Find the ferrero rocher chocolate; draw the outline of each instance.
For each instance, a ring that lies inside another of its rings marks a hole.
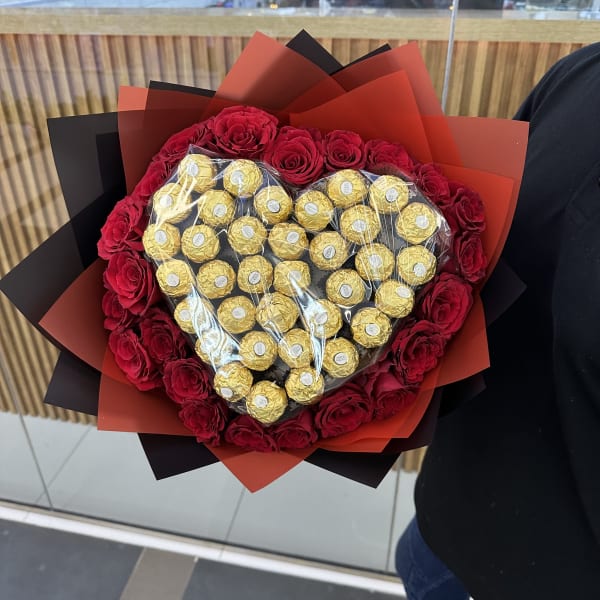
[[[284,260],[294,260],[300,258],[304,252],[308,249],[308,241],[305,230],[299,225],[292,223],[279,223],[274,226],[269,234],[268,238],[269,244],[275,256]]]
[[[354,344],[345,338],[340,337],[328,341],[325,345],[323,357],[323,369],[333,377],[347,377],[353,374],[356,370],[358,366],[359,360],[358,352]]]
[[[305,367],[309,366],[313,356],[313,349],[309,334],[303,329],[297,328],[291,330],[284,334],[278,345],[278,350],[280,358],[291,368]]]
[[[174,310],[174,318],[180,329],[186,333],[199,335],[203,332],[215,325],[213,306],[207,301],[197,296],[190,296],[178,303]]]
[[[285,383],[285,388],[289,397],[300,404],[311,404],[317,401],[324,391],[324,378],[313,368],[298,368],[290,371]]]
[[[214,162],[207,156],[200,154],[189,154],[180,161],[177,173],[179,183],[186,189],[190,188],[199,193],[202,193],[214,187],[214,179],[216,172],[216,168]]]
[[[383,282],[377,290],[375,294],[375,303],[378,308],[387,315],[394,318],[404,318],[410,314],[414,306],[414,292],[411,287],[399,281],[390,279]]]
[[[435,274],[436,268],[436,259],[434,255],[424,247],[419,245],[407,247],[400,251],[396,259],[398,272],[401,278],[410,285],[415,286],[421,285],[432,279]]]
[[[283,389],[276,384],[270,381],[260,381],[251,388],[246,400],[246,407],[249,415],[265,425],[270,425],[277,421],[284,413],[288,403],[287,395]]]
[[[234,270],[229,264],[221,260],[214,260],[204,264],[199,268],[197,276],[197,282],[198,290],[206,297],[210,299],[221,298],[230,294],[235,284],[236,279]]]
[[[307,263],[302,261],[282,261],[275,266],[274,273],[274,287],[276,291],[291,297],[300,295],[302,291],[309,287],[311,283],[311,276],[309,267]]]
[[[213,386],[217,394],[229,402],[234,402],[238,401],[249,393],[253,383],[253,378],[252,374],[248,369],[238,362],[231,362],[217,369],[214,376]]]
[[[379,234],[381,230],[381,224],[377,213],[371,208],[365,205],[356,205],[344,211],[340,218],[340,229],[343,236],[348,240],[357,244],[364,244],[372,242]]]
[[[206,225],[195,225],[186,229],[183,233],[181,241],[181,247],[182,253],[190,260],[198,263],[210,260],[216,257],[220,250],[220,242],[218,237],[213,229]]]
[[[388,340],[392,331],[390,320],[386,315],[376,308],[372,307],[368,307],[360,310],[352,317],[351,326],[354,340],[358,343],[367,348],[374,348],[384,345]]]
[[[424,203],[418,202],[413,202],[403,209],[397,219],[396,224],[396,230],[399,236],[403,238],[411,244],[419,244],[423,242],[433,235],[437,229],[439,219],[437,214],[434,210]]]
[[[245,257],[240,263],[238,269],[237,281],[240,289],[246,293],[255,294],[264,294],[269,290],[273,282],[273,268],[270,262],[261,255]]]
[[[408,203],[409,193],[409,189],[407,183],[398,177],[387,175],[383,175],[373,181],[369,189],[369,201],[372,207],[378,212],[384,214],[389,214],[398,213]]]
[[[253,328],[255,323],[255,307],[252,301],[248,298],[244,296],[235,296],[224,299],[217,311],[217,315],[219,322],[225,330],[233,334],[238,334],[249,330]]]
[[[251,331],[244,336],[240,343],[240,355],[242,363],[248,368],[257,371],[263,371],[269,368],[274,362],[277,356],[277,344],[268,333],[259,331]]]
[[[296,303],[286,296],[277,292],[263,295],[258,305],[256,312],[256,320],[264,329],[272,331],[279,334],[288,331],[293,327],[299,316],[299,311]]]
[[[204,223],[213,227],[225,227],[232,221],[235,215],[236,205],[233,197],[227,191],[211,189],[205,192],[198,200],[198,216]]]
[[[195,344],[195,351],[204,363],[216,369],[239,358],[236,352],[236,346],[234,340],[218,326],[202,332]]]
[[[309,249],[310,257],[317,268],[324,270],[335,270],[341,267],[344,262],[348,259],[349,253],[348,244],[339,233],[332,231],[326,231],[316,235],[310,243]]]
[[[261,218],[267,223],[272,225],[286,221],[291,213],[293,208],[292,200],[283,187],[275,185],[271,185],[263,188],[254,196],[254,208]]]
[[[263,183],[263,175],[260,168],[251,160],[242,159],[232,161],[223,172],[223,187],[234,196],[244,197],[253,196]]]
[[[315,190],[309,190],[297,198],[295,204],[295,218],[304,228],[310,231],[321,231],[328,225],[332,218],[334,213],[333,205],[326,195],[319,191]]]
[[[192,206],[192,199],[189,190],[186,190],[176,183],[168,183],[159,189],[153,196],[152,206],[156,217],[156,222],[160,224],[164,222],[174,223],[178,223],[186,219],[191,212]]]
[[[185,261],[173,259],[163,263],[157,268],[156,275],[157,280],[162,291],[168,296],[175,297],[186,295],[192,291],[193,283],[193,274],[189,266]]]
[[[307,330],[311,336],[324,339],[329,338],[337,334],[342,325],[342,315],[340,309],[330,301],[322,299],[310,302],[308,306],[303,309],[303,318]]]
[[[394,255],[388,247],[379,243],[375,243],[362,247],[355,256],[355,265],[356,269],[362,278],[368,281],[379,281],[387,279],[392,275],[394,268]]]
[[[326,192],[337,208],[347,208],[362,201],[367,196],[367,182],[360,172],[350,169],[346,169],[335,172],[327,181]]]
[[[349,269],[342,269],[331,274],[328,278],[326,284],[326,290],[327,298],[336,304],[349,307],[357,304],[365,300],[366,292],[365,282],[355,270]]]
[[[263,245],[267,237],[267,233],[265,228],[261,222],[255,217],[245,216],[237,219],[230,225],[227,235],[229,243],[236,252],[243,255],[248,255],[260,253],[263,249]]]
[[[152,260],[164,260],[172,257],[180,250],[180,234],[177,228],[165,222],[160,224],[149,224],[144,232],[142,240],[145,252]]]

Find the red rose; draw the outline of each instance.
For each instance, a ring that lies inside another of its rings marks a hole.
[[[222,110],[214,119],[212,126],[215,138],[216,147],[226,156],[245,158],[259,158],[275,139],[278,122],[274,116],[259,109],[248,106],[243,107],[235,106]]]
[[[212,388],[209,374],[206,368],[196,359],[192,358],[175,360],[166,364],[164,368],[163,381],[167,395],[175,402],[179,404],[183,404],[190,401],[206,400],[212,393]]]
[[[415,181],[420,190],[434,203],[442,208],[447,205],[450,198],[450,189],[449,182],[436,165],[430,163],[419,165],[415,170]]]
[[[440,328],[429,321],[422,320],[416,322],[400,331],[393,342],[392,347],[400,374],[408,385],[421,383],[425,374],[436,366],[439,360],[443,356],[446,340]]]
[[[347,168],[356,169],[361,169],[365,166],[366,158],[364,144],[361,138],[357,133],[341,130],[336,130],[327,134],[325,138],[325,164],[331,170],[343,169]]]
[[[485,228],[485,211],[483,203],[478,193],[455,182],[450,182],[451,202],[445,212],[448,218],[456,223],[457,227],[464,231],[482,232]]]
[[[174,322],[170,314],[158,308],[152,308],[146,312],[145,317],[140,324],[141,338],[144,345],[152,358],[158,365],[163,366],[169,362],[186,357],[187,344],[182,332]]]
[[[148,221],[148,216],[146,212],[146,202],[137,198],[128,196],[117,203],[109,215],[104,225],[101,229],[101,237],[97,245],[99,257],[108,260],[114,254],[130,248],[140,253],[143,249],[142,236]]]
[[[316,442],[318,438],[314,425],[312,413],[308,410],[303,410],[295,417],[287,420],[275,426],[271,429],[271,433],[277,445],[281,449],[300,449],[305,448]]]
[[[138,337],[133,330],[129,329],[123,330],[114,330],[109,336],[109,347],[115,358],[115,362],[124,373],[129,381],[137,388],[142,391],[146,391],[159,387],[160,383],[160,374],[158,370]]]
[[[132,323],[134,316],[120,304],[118,297],[113,291],[108,290],[104,295],[102,301],[102,311],[105,316],[104,323],[104,327],[108,330],[112,331],[119,328],[126,328]]]
[[[166,181],[169,177],[172,169],[168,164],[156,161],[151,161],[146,172],[134,189],[133,196],[147,203],[149,199]]]
[[[423,298],[418,311],[420,317],[437,325],[445,336],[449,337],[456,333],[462,326],[471,308],[473,300],[471,287],[458,276],[447,273],[442,273],[422,291]]]
[[[150,306],[159,300],[160,294],[150,264],[138,254],[132,251],[125,251],[111,256],[104,274],[104,282],[106,287],[116,293],[122,306],[136,315],[143,315]]]
[[[154,157],[153,161],[166,166],[168,171],[172,169],[185,157],[191,144],[213,152],[216,148],[214,134],[212,128],[214,116],[204,121],[195,124],[172,135],[165,143],[158,154]]]
[[[418,386],[412,385],[408,385],[399,380],[393,372],[388,372],[379,374],[373,383],[371,392],[374,404],[374,418],[377,420],[383,420],[393,416],[406,406],[414,402],[417,396]]]
[[[376,173],[393,173],[398,170],[406,174],[411,174],[414,168],[414,163],[402,145],[382,140],[371,140],[365,143],[366,165],[366,169]]]
[[[480,237],[476,234],[468,232],[455,238],[454,243],[454,255],[460,272],[465,279],[473,284],[480,282],[486,274],[487,258],[484,252]]]
[[[179,418],[188,429],[193,432],[198,442],[216,445],[220,444],[220,435],[226,424],[227,414],[227,410],[217,398],[211,399],[189,401],[184,404],[179,412]]]
[[[317,180],[323,172],[324,163],[322,143],[314,139],[309,130],[287,126],[280,129],[273,144],[265,153],[264,160],[278,172],[283,180],[290,184],[301,187]]]
[[[373,407],[372,402],[365,390],[355,383],[348,383],[327,395],[318,403],[315,418],[315,424],[323,438],[334,437],[355,430],[362,424],[370,421],[373,414]]]
[[[228,426],[225,433],[225,438],[226,442],[245,449],[266,452],[276,451],[277,447],[276,443],[269,430],[265,429],[260,425],[251,417],[247,415],[241,415],[231,421]]]

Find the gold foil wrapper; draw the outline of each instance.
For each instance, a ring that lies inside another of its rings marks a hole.
[[[171,297],[175,297],[187,295],[192,292],[194,276],[189,266],[185,261],[173,259],[165,262],[159,265],[156,272],[156,277],[160,287],[164,294]]]
[[[218,237],[213,229],[206,225],[196,225],[188,228],[184,231],[181,240],[181,249],[183,254],[191,261],[199,263],[214,259],[218,254],[220,250],[220,242]]]
[[[371,208],[365,205],[356,205],[344,211],[340,218],[340,229],[343,236],[351,242],[358,244],[364,244],[372,242],[379,234],[381,230],[381,224],[377,213]]]
[[[439,224],[439,218],[436,212],[430,207],[424,203],[418,202],[413,202],[404,208],[401,212],[396,221],[396,230],[397,234],[411,244],[420,244],[432,236],[438,228]]]
[[[308,241],[305,230],[299,225],[292,223],[279,223],[274,226],[270,232],[268,238],[269,244],[274,255],[283,260],[295,260],[301,257],[308,248]]]
[[[256,211],[266,223],[272,225],[286,221],[292,212],[293,208],[292,200],[288,194],[281,186],[271,185],[263,188],[254,196],[254,207]]]
[[[278,334],[288,331],[293,327],[297,320],[299,315],[299,311],[295,302],[281,293],[276,292],[263,295],[257,307],[256,316],[257,322],[266,330],[270,330]]]
[[[326,339],[336,335],[342,326],[342,315],[340,310],[335,304],[328,300],[316,300],[309,303],[303,312],[303,319],[307,330],[311,336],[323,339]]]
[[[278,345],[278,350],[280,358],[291,368],[308,367],[313,357],[313,349],[310,337],[308,333],[303,329],[297,328],[291,330],[284,334]]]
[[[325,345],[323,357],[323,369],[333,377],[347,377],[351,375],[356,371],[359,361],[359,357],[357,349],[354,344],[345,338],[340,337],[328,341]]]
[[[195,352],[205,364],[209,365],[215,370],[223,366],[239,359],[236,353],[237,348],[232,338],[218,326],[203,332],[196,342],[195,347]]]
[[[269,290],[273,282],[273,268],[270,262],[261,255],[245,257],[240,263],[238,269],[237,281],[240,289],[245,292],[251,294],[264,294]]]
[[[264,243],[267,238],[267,232],[263,224],[255,217],[245,216],[237,219],[230,225],[227,235],[229,243],[238,254],[247,255],[257,254],[262,252]]]
[[[275,266],[274,273],[274,287],[276,291],[291,297],[298,296],[311,285],[311,276],[310,269],[307,263],[302,261],[282,261]]]
[[[217,311],[217,315],[219,322],[227,332],[237,334],[248,331],[254,327],[255,321],[255,307],[252,301],[248,298],[244,296],[235,296],[224,299]]]
[[[332,231],[328,231],[317,234],[310,243],[309,249],[310,257],[317,268],[324,270],[335,270],[340,268],[349,256],[349,249],[348,244],[339,233]]]
[[[246,401],[246,407],[249,415],[263,424],[268,425],[275,423],[284,413],[288,403],[286,392],[280,387],[274,383],[269,381],[260,381],[251,388]]]
[[[414,305],[414,292],[411,287],[399,281],[390,279],[383,282],[377,290],[375,294],[375,303],[378,308],[387,315],[394,318],[403,318],[407,316],[412,312]]]
[[[366,294],[366,289],[364,281],[356,271],[351,269],[342,269],[331,274],[328,278],[326,284],[326,290],[327,298],[336,304],[348,307],[353,306],[365,300]]]
[[[419,245],[416,245],[405,248],[399,252],[396,260],[398,272],[401,278],[411,286],[419,286],[431,280],[435,274],[437,261],[434,255],[424,247]]]
[[[367,194],[367,182],[360,172],[350,169],[345,169],[337,172],[330,177],[327,181],[326,190],[327,194],[337,208],[348,208],[363,201]]]
[[[321,192],[316,190],[311,190],[304,193],[296,199],[295,206],[295,218],[304,228],[310,231],[322,231],[330,222],[334,213],[333,205],[327,196]]]
[[[190,296],[178,303],[174,310],[174,318],[180,329],[186,333],[198,335],[215,325],[213,305],[205,300],[196,296]]]
[[[405,207],[408,202],[409,196],[409,190],[408,185],[405,181],[398,177],[387,175],[383,175],[374,180],[369,189],[369,201],[371,205],[378,213],[385,214],[392,214],[397,213]]]
[[[206,192],[198,199],[198,216],[204,223],[212,227],[225,227],[229,225],[235,216],[236,206],[234,198],[226,191],[213,189]]]
[[[241,362],[248,368],[255,371],[263,371],[269,368],[275,362],[277,355],[277,344],[267,332],[251,331],[244,336],[240,343],[240,352]]]
[[[153,260],[165,260],[173,257],[179,251],[181,244],[180,235],[179,231],[176,227],[165,222],[160,224],[149,224],[144,232],[142,240],[146,254]]]
[[[285,383],[285,387],[288,397],[297,402],[304,405],[312,404],[318,400],[324,391],[324,378],[313,368],[298,368],[290,371]]]
[[[254,195],[263,183],[263,174],[257,164],[250,160],[243,159],[232,161],[223,172],[223,187],[234,196],[241,197],[248,197]]]
[[[394,268],[394,255],[388,247],[379,243],[375,243],[364,247],[359,250],[355,257],[355,265],[356,269],[362,278],[368,281],[379,281],[387,279],[392,275]]]
[[[234,270],[229,264],[221,260],[214,260],[204,264],[199,268],[197,276],[197,282],[198,290],[207,298],[212,299],[221,298],[230,294],[235,284],[236,279]]]
[[[168,183],[160,188],[153,196],[152,204],[153,210],[156,216],[156,222],[160,224],[165,222],[172,223],[178,223],[183,221],[190,215],[192,208],[192,199],[189,190],[186,190],[176,183]]]
[[[200,154],[189,154],[181,160],[177,170],[178,182],[186,189],[190,188],[198,193],[202,193],[214,187],[215,183],[216,167],[214,162],[207,156]]]
[[[253,384],[253,377],[251,372],[245,367],[238,362],[232,362],[217,369],[214,376],[213,386],[216,393],[228,402],[236,402],[248,395]]]
[[[351,327],[354,339],[358,343],[367,348],[373,348],[382,346],[388,341],[392,330],[390,319],[377,308],[369,307],[359,310],[353,317],[351,323]]]

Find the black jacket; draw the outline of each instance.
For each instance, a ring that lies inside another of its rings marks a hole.
[[[440,419],[435,438],[427,454],[415,491],[419,526],[428,544],[463,581],[476,600],[600,600],[600,43],[578,51],[555,65],[530,95],[516,117],[531,123],[525,174],[514,223],[502,257],[528,287],[512,307],[488,328],[492,367],[484,373],[486,390]]]

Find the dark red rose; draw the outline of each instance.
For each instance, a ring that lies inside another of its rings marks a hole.
[[[436,165],[431,163],[418,165],[415,170],[415,181],[420,190],[434,203],[440,207],[446,207],[450,199],[450,189],[449,182]]]
[[[442,273],[422,291],[422,299],[418,312],[420,317],[437,325],[446,337],[450,337],[461,328],[471,308],[473,300],[471,286],[459,277],[449,273]]]
[[[478,193],[455,182],[449,182],[451,197],[449,206],[444,212],[450,220],[455,222],[457,227],[464,231],[483,232],[486,226],[484,205]]]
[[[212,126],[215,138],[215,143],[220,152],[226,156],[245,158],[260,158],[265,151],[272,143],[276,136],[278,121],[273,115],[256,108],[248,106],[234,106],[222,110],[214,119]]]
[[[277,450],[277,445],[269,430],[264,428],[251,417],[247,415],[241,415],[230,422],[225,432],[225,441],[241,448],[263,452],[272,452]]]
[[[377,420],[383,420],[392,417],[406,407],[414,402],[417,396],[418,386],[412,385],[408,385],[402,381],[391,371],[386,373],[380,373],[372,384],[372,396],[374,404],[374,418]]]
[[[272,427],[270,431],[277,445],[281,449],[300,449],[305,448],[316,442],[318,438],[314,425],[312,413],[308,410],[303,410],[297,416]]]
[[[343,130],[336,130],[327,134],[325,138],[325,163],[328,169],[335,170],[348,168],[355,169],[360,169],[364,168],[366,160],[365,150],[363,140],[357,133]]]
[[[314,139],[309,130],[287,126],[280,129],[271,147],[265,152],[264,161],[277,170],[283,180],[292,185],[300,187],[316,181],[323,172],[324,162],[322,143]]]
[[[400,375],[408,385],[421,383],[425,374],[436,366],[443,355],[446,342],[446,339],[440,327],[428,321],[420,320],[402,329],[397,335],[392,344],[392,349],[395,355],[397,367]]]
[[[318,403],[315,415],[315,424],[323,438],[334,437],[355,430],[362,424],[371,421],[373,413],[373,405],[371,399],[364,389],[355,383],[348,383],[328,394]]]
[[[166,181],[169,178],[172,168],[164,162],[152,161],[149,165],[146,172],[134,189],[133,195],[135,198],[147,203],[149,199]]]
[[[112,331],[119,328],[126,328],[131,324],[134,318],[134,315],[123,307],[120,303],[117,295],[113,291],[109,290],[104,295],[102,301],[102,311],[105,316],[104,323],[104,327],[108,330]]]
[[[210,377],[206,367],[195,358],[174,360],[164,366],[163,381],[167,395],[175,402],[181,404],[191,401],[205,400],[213,394]]]
[[[111,332],[109,336],[109,347],[115,358],[115,362],[124,373],[129,381],[137,388],[142,391],[150,390],[160,386],[160,374],[156,366],[134,331],[130,329],[122,329]]]
[[[143,251],[142,236],[148,221],[148,215],[146,211],[146,202],[135,197],[127,196],[115,205],[101,230],[101,237],[97,245],[99,257],[108,260],[113,255],[127,249],[131,249],[139,252]]]
[[[160,367],[171,361],[186,357],[188,347],[184,336],[182,332],[173,320],[170,314],[159,308],[152,308],[146,312],[145,317],[140,323],[141,338],[142,342],[152,358]]]
[[[189,401],[184,404],[179,412],[179,417],[185,426],[195,435],[198,442],[216,445],[220,444],[220,436],[227,422],[227,411],[222,402],[215,397],[209,399]]]
[[[190,145],[194,145],[207,150],[212,151],[216,150],[213,128],[214,116],[208,119],[190,126],[172,135],[165,143],[153,160],[166,166],[170,170],[176,166],[188,152]]]
[[[407,174],[411,174],[415,166],[413,161],[408,154],[402,145],[382,140],[371,140],[365,143],[366,165],[366,169],[375,173],[387,174],[391,174],[397,171]]]
[[[480,282],[486,274],[487,260],[479,235],[473,233],[467,232],[455,238],[454,243],[454,253],[456,262],[460,273],[467,281],[473,284]]]
[[[132,251],[125,251],[111,256],[104,274],[104,282],[106,287],[116,293],[122,306],[127,309],[135,315],[143,315],[149,307],[160,299],[160,294],[150,264],[138,254]]]

